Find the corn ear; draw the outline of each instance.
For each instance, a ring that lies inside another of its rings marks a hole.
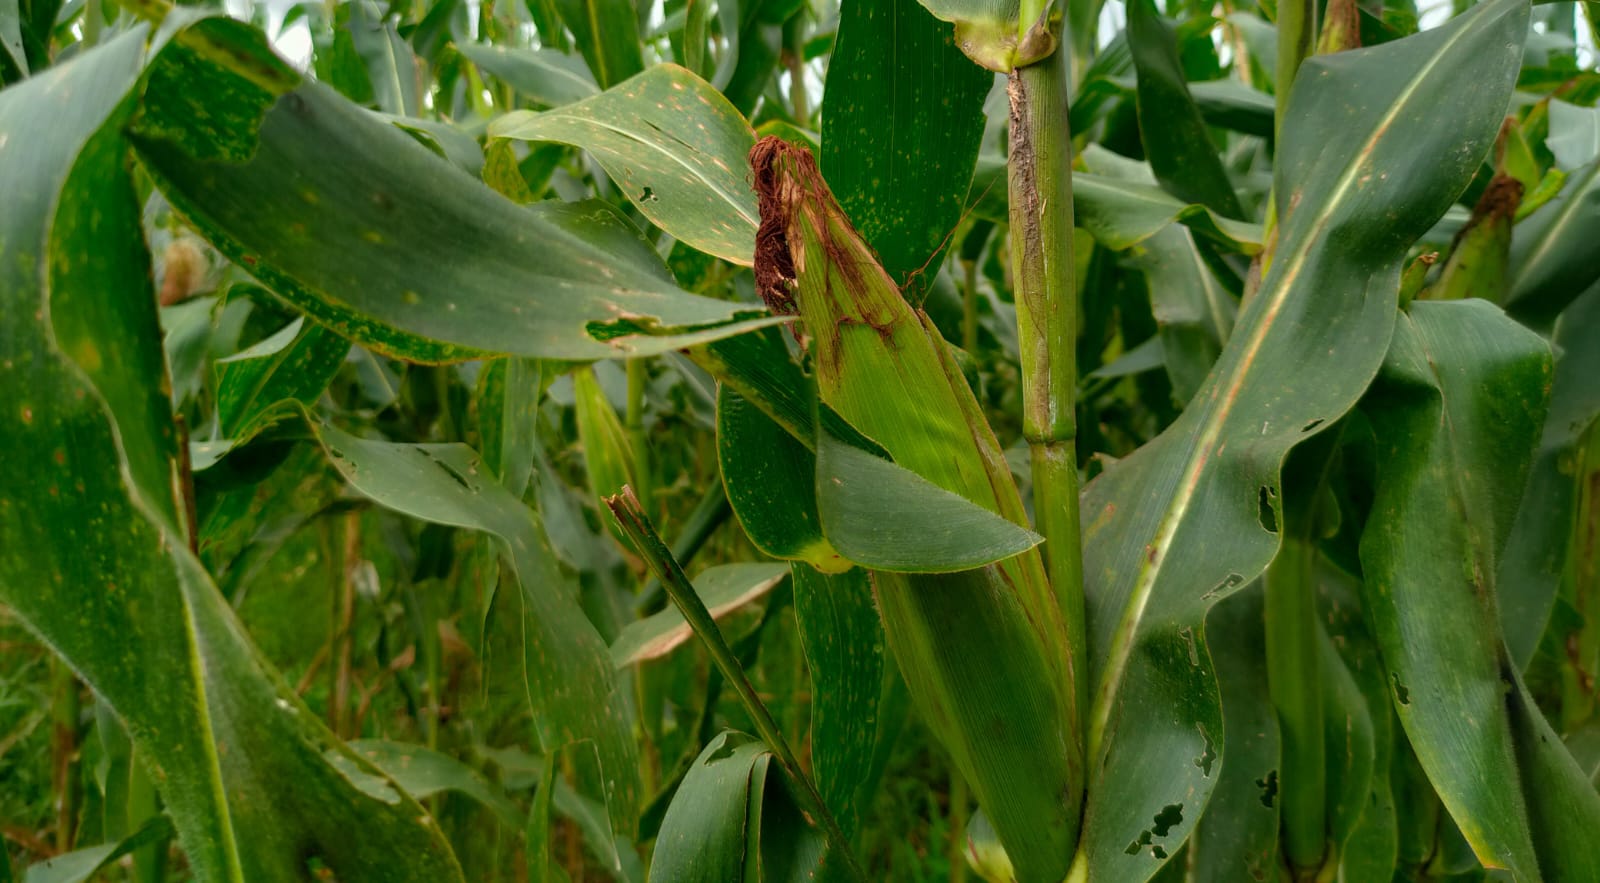
[[[1504,303],[1510,284],[1509,259],[1514,219],[1524,191],[1522,183],[1510,175],[1499,173],[1492,180],[1480,198],[1469,221],[1455,237],[1449,256],[1436,282],[1419,296],[1428,299],[1447,300],[1477,297],[1496,303]]]
[[[1036,547],[1014,557],[973,570],[941,574],[873,573],[873,585],[888,640],[915,704],[972,788],[1015,864],[1020,881],[1058,881],[1066,874],[1075,848],[1081,811],[1083,772],[1071,655],[1062,611],[1049,585]],[[809,152],[773,137],[755,145],[750,157],[762,208],[755,267],[759,291],[775,311],[798,312],[820,399],[886,451],[901,467],[1025,527],[1024,507],[994,436],[951,351],[924,314],[908,305],[836,204]]]

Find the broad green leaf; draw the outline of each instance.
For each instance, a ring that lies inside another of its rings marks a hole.
[[[145,846],[162,842],[171,836],[173,823],[165,816],[156,816],[138,830],[119,841],[75,850],[37,863],[28,868],[22,879],[22,883],[83,883],[113,865],[120,859]],[[5,861],[5,857],[0,855],[0,861]]]
[[[1600,333],[1600,287],[1581,296],[1559,319],[1552,340],[1556,357],[1549,412],[1525,492],[1498,568],[1499,606],[1509,651],[1518,670],[1526,669],[1546,628],[1552,606],[1567,565],[1577,502],[1576,456],[1580,437],[1600,416],[1600,346],[1593,345]]]
[[[1593,248],[1593,231],[1600,222],[1600,156],[1570,175],[1558,196],[1517,226],[1511,252],[1512,284],[1505,303],[1507,310],[1524,322],[1547,328],[1559,313],[1579,295],[1600,280],[1600,252]]]
[[[1145,272],[1150,292],[1152,313],[1160,329],[1160,340],[1166,371],[1172,383],[1175,402],[1186,404],[1203,383],[1232,331],[1239,307],[1231,292],[1226,291],[1200,253],[1189,229],[1170,227],[1148,238],[1132,264]]]
[[[638,34],[635,4],[629,0],[554,0],[554,5],[564,23],[571,32],[595,79],[602,88],[609,88],[637,74],[644,68]]]
[[[788,565],[779,563],[741,563],[714,566],[700,573],[693,580],[694,587],[714,619],[719,619],[768,595],[789,573]],[[643,661],[661,658],[693,638],[693,632],[676,605],[668,605],[662,611],[627,625],[609,649],[616,668],[623,668]]]
[[[492,122],[491,136],[536,141],[558,141],[592,152],[625,195],[647,218],[689,246],[739,264],[751,264],[757,213],[755,197],[748,183],[745,160],[755,137],[744,117],[717,91],[693,73],[674,65],[660,65],[586,100],[538,113],[517,110]]]
[[[1137,108],[1143,145],[1153,171],[1166,189],[1184,201],[1203,205],[1229,218],[1244,218],[1243,211],[1200,112],[1188,90],[1172,27],[1155,7],[1153,0],[1131,0],[1128,6],[1128,40],[1138,74]]]
[[[1016,556],[1038,545],[1044,539],[1029,529],[936,484],[903,467],[824,433],[819,436],[816,460],[816,496],[823,534],[844,559],[872,569],[911,573],[931,573],[967,570]]]
[[[811,681],[811,749],[812,767],[819,793],[847,836],[855,834],[858,818],[869,816],[874,794],[869,789],[882,771],[874,769],[874,753],[878,732],[878,712],[884,674],[884,639],[867,572],[858,568],[839,574],[824,574],[798,561],[791,566],[796,621]]]
[[[1040,20],[1031,22],[1021,21],[1021,0],[921,0],[923,6],[937,18],[955,24],[954,35],[956,44],[974,63],[994,71],[1004,73],[1039,60],[1055,50],[1055,41],[1045,20],[1049,16],[1052,3],[1039,4]]]
[[[1153,173],[1146,165],[1127,160],[1092,144],[1082,155],[1090,173],[1074,173],[1074,203],[1079,225],[1087,229],[1108,249],[1121,250],[1143,241],[1176,221],[1221,246],[1252,255],[1260,251],[1263,237],[1260,225],[1227,218],[1201,205],[1187,204],[1164,191],[1150,180]]]
[[[830,573],[850,567],[824,537],[817,508],[815,456],[783,428],[725,383],[718,388],[717,413],[718,463],[729,501],[751,543],[764,553],[780,559],[805,561]]]
[[[829,63],[820,165],[843,210],[877,254],[883,267],[913,302],[920,302],[939,265],[939,258],[961,217],[985,125],[983,105],[995,81],[992,74],[972,64],[954,45],[950,27],[932,16],[914,0],[846,0],[841,4],[838,34]]]
[[[1377,371],[1391,335],[1402,260],[1411,242],[1427,230],[1465,186],[1494,139],[1517,71],[1528,9],[1514,0],[1481,4],[1444,27],[1379,47],[1311,58],[1301,68],[1278,153],[1279,249],[1210,376],[1172,427],[1090,483],[1082,499],[1091,660],[1099,690],[1089,720],[1092,778],[1083,844],[1089,872],[1113,879],[1147,879],[1187,836],[1215,783],[1196,760],[1222,725],[1209,650],[1200,626],[1212,603],[1260,574],[1278,550],[1280,468],[1288,450],[1350,409]],[[1433,125],[1433,109],[1445,103],[1456,110],[1452,127]]]
[[[582,62],[569,55],[553,49],[529,49],[501,46],[485,43],[463,43],[456,46],[457,50],[481,69],[499,79],[521,95],[539,105],[558,107],[576,102],[597,94],[600,90],[593,76]]]
[[[501,823],[514,830],[520,827],[522,816],[520,808],[480,773],[455,758],[423,746],[382,740],[366,739],[348,742],[350,749],[386,774],[407,793],[420,800],[445,791],[454,791],[469,797],[494,813]]]
[[[276,334],[237,354],[217,362],[217,393],[218,429],[222,437],[239,441],[248,438],[267,409],[286,399],[294,399],[310,406],[321,395],[349,352],[349,343],[322,326],[298,318]]]
[[[1580,832],[1600,829],[1600,798],[1534,706],[1505,649],[1496,612],[1494,575],[1545,416],[1551,357],[1546,342],[1479,300],[1438,304],[1416,303],[1401,321],[1382,372],[1363,408],[1371,416],[1379,447],[1373,514],[1361,539],[1361,561],[1366,576],[1365,601],[1391,681],[1396,712],[1424,770],[1480,861],[1527,879],[1578,879],[1600,864],[1600,842]]]
[[[1113,251],[1127,250],[1177,222],[1225,249],[1251,255],[1261,252],[1263,237],[1262,225],[1225,218],[1200,205],[1186,204],[1150,182],[1148,166],[1115,155],[1093,143],[1081,153],[1089,171],[1073,171],[1075,224],[1091,233],[1100,244]],[[974,192],[992,194],[978,202],[976,213],[999,221],[1006,218],[1003,162],[985,157],[974,180]]]
[[[1270,880],[1279,861],[1280,765],[1280,732],[1267,688],[1265,647],[1262,638],[1263,607],[1260,583],[1254,583],[1216,604],[1206,618],[1206,634],[1220,685],[1224,730],[1207,741],[1199,762],[1217,774],[1217,785],[1188,843],[1188,860],[1194,883],[1227,883],[1247,879]]]
[[[670,883],[726,883],[743,880],[752,883],[799,883],[817,873],[817,838],[786,794],[781,783],[774,785],[769,779],[772,755],[766,744],[730,730],[719,735],[700,753],[674,796],[656,840],[649,880]]]
[[[477,393],[478,422],[481,453],[488,468],[500,477],[501,482],[513,496],[521,498],[531,482],[536,454],[538,404],[556,372],[538,360],[507,358],[488,363],[480,372]]]
[[[353,0],[337,8],[344,28],[350,33],[353,47],[365,65],[372,91],[373,99],[378,109],[389,114],[415,117],[419,113],[417,61],[409,45],[399,35],[386,10],[371,0]]]
[[[0,240],[5,246],[4,314],[17,324],[0,342],[0,399],[12,429],[0,434],[0,455],[8,462],[37,464],[7,488],[0,514],[0,598],[49,644],[124,720],[161,793],[195,873],[213,881],[300,880],[313,860],[345,880],[460,880],[460,871],[436,824],[417,803],[397,791],[378,801],[323,758],[330,749],[363,769],[260,657],[231,610],[191,552],[175,493],[176,439],[163,386],[162,352],[137,202],[121,128],[133,104],[125,99],[142,65],[142,27],[0,96],[0,186],[12,199],[0,220]],[[243,26],[213,18],[176,31],[175,42],[224,46]],[[62,104],[56,90],[71,90],[76,100]]]
[[[744,330],[764,321],[753,307],[686,295],[672,283],[659,259],[625,221],[595,203],[515,205],[317,83],[301,82],[276,60],[261,62],[277,81],[267,90],[180,47],[156,72],[135,131],[140,155],[166,195],[229,257],[268,283],[276,293],[337,332],[381,353],[430,363],[493,353],[582,360],[660,352]],[[232,38],[262,54],[261,36],[240,26]]]

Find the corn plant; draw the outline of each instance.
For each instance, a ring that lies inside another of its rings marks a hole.
[[[1600,120],[1594,3],[1495,0],[1420,8],[1411,0],[1193,4],[1182,0],[566,0],[167,5],[166,0],[0,0],[0,836],[0,881],[866,881],[1600,881]]]

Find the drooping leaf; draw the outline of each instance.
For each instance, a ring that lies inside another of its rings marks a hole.
[[[1090,874],[1144,880],[1182,843],[1215,783],[1193,759],[1203,756],[1206,734],[1221,731],[1217,689],[1204,637],[1194,635],[1211,603],[1261,573],[1278,548],[1280,466],[1289,449],[1351,408],[1377,371],[1391,334],[1402,259],[1411,241],[1424,233],[1464,187],[1498,131],[1517,67],[1527,11],[1515,0],[1482,4],[1442,28],[1382,46],[1309,59],[1301,68],[1278,153],[1279,250],[1207,381],[1172,427],[1090,483],[1084,494],[1085,564],[1091,659],[1099,691],[1089,720],[1092,780],[1083,841]],[[1457,109],[1456,125],[1444,130],[1426,121],[1441,102]]]
[[[1019,555],[1044,541],[1038,534],[927,480],[908,469],[842,441],[825,432],[818,437],[816,495],[823,533],[843,558],[870,569],[915,573],[950,572],[970,569]]]
[[[523,208],[501,198],[394,129],[312,82],[297,83],[294,73],[274,60],[260,62],[275,80],[270,90],[177,47],[155,73],[135,133],[140,155],[168,197],[229,257],[267,282],[275,292],[339,333],[380,352],[417,361],[448,361],[495,353],[580,360],[659,352],[747,329],[764,321],[748,306],[686,295],[672,283],[659,259],[627,223],[597,204],[544,203]],[[260,36],[246,31],[234,38],[261,54]],[[227,106],[222,117],[196,109]]]
[[[172,823],[165,815],[158,815],[130,835],[118,841],[79,849],[41,861],[29,867],[22,878],[22,883],[84,883],[126,856],[145,846],[162,842],[172,835]],[[7,860],[0,855],[0,861]]]
[[[1138,74],[1137,107],[1143,144],[1154,173],[1164,187],[1185,202],[1201,204],[1228,218],[1244,218],[1244,213],[1201,114],[1187,87],[1173,30],[1151,0],[1132,0],[1128,7],[1128,40]]]
[[[37,464],[7,488],[0,510],[0,597],[117,711],[153,774],[195,873],[219,881],[303,879],[308,862],[318,862],[345,880],[460,880],[460,871],[437,825],[413,799],[392,788],[380,801],[323,758],[330,749],[379,782],[387,781],[348,752],[264,662],[190,548],[175,489],[177,441],[166,396],[155,304],[122,127],[134,104],[126,99],[141,68],[142,27],[0,96],[0,185],[12,199],[0,222],[5,252],[4,314],[17,325],[0,343],[0,399],[13,426],[0,436],[6,462]],[[226,46],[246,26],[211,18],[181,29],[167,45]],[[71,90],[76,100],[62,105],[56,89]]]
[[[694,578],[694,588],[715,620],[766,597],[787,575],[790,568],[780,563],[738,563],[711,567]],[[616,667],[623,668],[643,661],[660,658],[693,639],[693,632],[676,605],[669,605],[657,614],[626,625],[609,650]]]
[[[600,91],[593,76],[580,60],[554,49],[527,49],[482,43],[463,43],[456,46],[457,50],[484,71],[500,79],[515,91],[536,104],[552,107],[559,107],[589,98]]]
[[[359,439],[328,425],[307,421],[332,463],[354,489],[386,508],[431,522],[483,531],[498,539],[506,565],[519,583],[524,625],[524,680],[538,732],[546,752],[579,743],[593,744],[607,792],[603,794],[614,830],[625,833],[634,829],[638,787],[636,749],[632,740],[629,705],[614,679],[606,645],[579,605],[577,586],[562,573],[536,513],[496,482],[474,451],[462,445],[412,445]]]
[[[1549,345],[1480,300],[1417,305],[1401,320],[1382,372],[1363,408],[1371,416],[1379,445],[1374,510],[1360,544],[1368,613],[1391,680],[1396,712],[1430,781],[1481,862],[1525,878],[1577,879],[1600,862],[1600,843],[1580,833],[1600,827],[1600,798],[1534,705],[1505,650],[1496,609],[1494,576],[1544,420],[1550,369]]]
[[[441,792],[454,791],[469,797],[493,812],[500,822],[513,830],[520,826],[522,813],[515,803],[480,773],[455,758],[423,746],[373,739],[361,739],[348,743],[350,749],[384,772],[405,791],[420,800]]]
[[[635,6],[630,0],[554,0],[554,5],[564,23],[571,32],[595,79],[602,88],[609,88],[637,74],[644,68],[639,39]]]
[[[651,221],[690,246],[740,264],[751,263],[757,214],[755,197],[743,170],[755,135],[741,114],[715,89],[688,70],[674,65],[659,65],[604,92],[581,101],[539,113],[520,111],[507,114],[491,124],[491,136],[536,141],[558,141],[592,152],[625,195]]]
[[[1551,340],[1556,356],[1549,411],[1523,500],[1498,565],[1499,608],[1511,657],[1519,670],[1526,669],[1544,632],[1568,561],[1577,499],[1576,455],[1581,434],[1600,417],[1600,387],[1593,379],[1600,376],[1600,347],[1593,344],[1600,332],[1600,287],[1581,296],[1560,318]]]
[[[820,166],[846,214],[876,252],[883,267],[915,303],[937,272],[937,260],[961,216],[985,124],[982,107],[995,79],[992,74],[974,65],[955,47],[950,26],[934,18],[914,0],[846,0],[841,4],[839,30],[830,60],[825,90],[827,110],[822,119]]]
[[[766,776],[772,755],[763,743],[737,733],[727,732],[718,735],[700,754],[675,795],[658,834],[649,879],[674,883],[719,883],[747,879],[747,817],[752,779]]]
[[[241,352],[217,362],[218,383],[217,388],[218,429],[222,437],[239,441],[251,436],[258,420],[268,408],[286,399],[293,399],[309,405],[315,402],[345,359],[350,347],[348,342],[322,326],[298,318],[276,334]]]

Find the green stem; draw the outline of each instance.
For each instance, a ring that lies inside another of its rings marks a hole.
[[[1073,249],[1073,208],[1066,52],[1058,50],[1038,63],[1012,71],[1008,85],[1011,110],[1009,176],[1013,268],[1023,391],[1023,431],[1031,452],[1034,513],[1039,532],[1045,537],[1044,553],[1049,578],[1067,628],[1074,732],[1087,701],[1087,672],[1075,437],[1077,384],[1076,347],[1077,298]]]
[[[1265,576],[1266,657],[1269,693],[1278,714],[1282,739],[1280,787],[1284,852],[1296,880],[1307,879],[1321,867],[1326,852],[1326,765],[1317,616],[1313,577],[1316,547],[1298,537],[1287,537]]]
[[[621,493],[605,500],[624,532],[661,582],[689,625],[705,646],[723,677],[734,686],[743,706],[792,783],[802,809],[823,828],[824,834],[855,880],[867,881],[867,877],[838,824],[808,776],[804,772],[777,724],[757,695],[737,657],[687,577],[647,518],[631,488],[624,487]]]
[[[977,260],[963,260],[964,282],[963,303],[964,307],[962,329],[963,348],[970,354],[975,354],[977,345],[978,307],[977,272]]]

